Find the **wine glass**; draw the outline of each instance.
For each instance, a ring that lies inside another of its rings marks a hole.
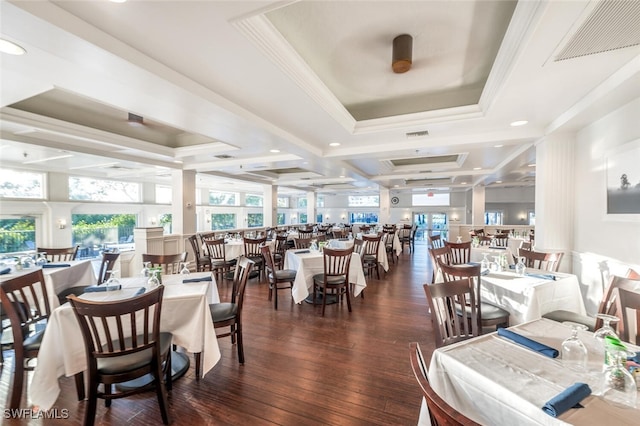
[[[160,271],[150,271],[149,276],[149,278],[147,282],[147,285],[149,289],[153,289],[159,286],[160,282],[157,276],[158,272]]]
[[[149,277],[150,275],[150,266],[151,262],[147,261],[146,261],[144,262],[143,263],[143,268],[141,272],[141,275],[144,277]]]
[[[185,275],[190,274],[190,270],[189,270],[188,266],[190,262],[180,262],[181,268],[179,272],[180,274]]]
[[[494,262],[491,263],[490,266],[491,271],[500,272],[501,272],[501,261],[500,256],[493,256]]]
[[[563,324],[571,326],[572,331],[571,336],[564,340],[562,344],[562,361],[564,365],[573,370],[581,372],[586,372],[587,370],[588,352],[586,347],[582,341],[578,337],[578,331],[587,329],[589,328],[582,324],[565,321]]]
[[[615,329],[610,325],[619,321],[620,320],[618,317],[605,314],[597,314],[596,317],[603,320],[603,326],[594,332],[594,338],[598,340],[604,346],[604,340],[607,335],[619,338],[615,331]]]
[[[525,258],[523,257],[518,257],[518,262],[515,266],[515,270],[517,275],[522,276],[526,275],[525,274],[526,267],[525,264]]]
[[[41,252],[37,254],[37,257],[35,261],[36,266],[42,266],[47,263],[46,252]]]
[[[602,385],[602,396],[615,405],[624,405],[636,408],[637,392],[637,387],[635,379],[631,373],[627,370],[626,365],[627,358],[629,354],[625,346],[620,344],[616,347],[609,347],[607,351],[610,362],[606,367],[602,376],[601,387]]]
[[[489,269],[490,267],[490,262],[487,256],[488,256],[488,253],[482,253],[483,257],[482,261],[481,262],[481,271],[485,271]]]
[[[106,281],[107,291],[111,289],[114,290],[117,288],[114,288],[120,284],[120,282],[118,276],[118,275],[120,271],[118,270],[111,270],[106,272],[110,275],[108,280]]]

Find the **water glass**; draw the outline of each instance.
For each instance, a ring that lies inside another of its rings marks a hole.
[[[582,341],[578,337],[578,330],[582,329],[586,331],[587,327],[581,324],[569,322],[564,322],[563,324],[572,326],[571,336],[562,342],[562,361],[564,365],[570,369],[581,372],[586,372],[587,370],[588,352],[586,347]]]

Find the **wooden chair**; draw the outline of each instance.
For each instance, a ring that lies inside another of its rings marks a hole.
[[[633,291],[620,287],[618,290],[618,300],[616,301],[617,309],[622,319],[620,328],[618,326],[618,333],[622,341],[637,345],[640,344],[640,292]]]
[[[564,252],[536,252],[536,251],[520,249],[519,252],[519,256],[524,257],[526,267],[551,272],[557,272],[563,256]]]
[[[294,238],[294,241],[295,249],[306,249],[310,248],[312,242],[312,238]]]
[[[380,279],[380,261],[378,257],[378,253],[379,247],[381,240],[381,235],[363,235],[362,240],[363,238],[364,246],[362,256],[362,262],[363,268],[366,274],[369,275],[375,270],[376,272],[377,279]]]
[[[431,248],[429,251],[432,262],[433,270],[432,281],[430,282],[435,283],[438,272],[440,270],[439,265],[439,261],[447,264],[451,264],[451,248],[447,246],[444,246],[440,248]]]
[[[313,235],[313,231],[311,230],[299,230],[298,233],[298,238],[296,239],[312,239]]]
[[[394,241],[396,233],[396,227],[392,227],[390,228],[386,228],[383,231],[383,238],[385,249],[386,255],[387,253],[387,258],[391,260],[391,262],[395,264],[398,257],[395,252],[394,247]]]
[[[410,361],[414,375],[421,389],[428,408],[431,426],[480,426],[479,424],[468,418],[453,408],[445,401],[431,388],[428,378],[428,371],[425,359],[417,342],[410,343]]]
[[[618,276],[611,276],[608,284],[603,294],[597,314],[604,314],[617,317],[622,321],[621,313],[618,310],[616,301],[618,297],[618,289],[622,288],[629,291],[640,291],[640,275],[636,275],[634,270],[629,269],[627,273],[624,277]],[[582,315],[574,312],[562,310],[557,310],[543,314],[542,317],[559,322],[569,321],[579,323],[588,327],[589,331],[595,331],[603,326],[603,320],[599,318],[586,315]],[[619,330],[624,327],[621,323],[617,324]],[[611,326],[616,328],[616,323]]]
[[[492,237],[492,243],[497,247],[506,247],[508,246],[508,242],[509,236],[507,235],[509,234],[499,233]]]
[[[46,257],[48,262],[62,262],[75,260],[76,258],[79,246],[75,245],[77,246],[65,248],[48,248],[38,247],[36,251],[39,253],[46,253]]]
[[[466,242],[458,243],[446,241],[444,243],[445,246],[450,248],[451,252],[451,264],[455,265],[460,264],[466,264],[470,262],[471,241]]]
[[[428,284],[423,285],[427,300],[429,304],[431,320],[433,326],[436,348],[481,335],[477,298],[472,280],[468,279],[462,279],[442,283]],[[462,317],[468,319],[460,321]]]
[[[274,300],[274,307],[276,311],[278,308],[278,290],[282,290],[291,289],[295,280],[297,271],[289,269],[276,269],[276,266],[274,258],[269,246],[266,245],[261,247],[262,255],[266,262],[266,272],[269,284],[269,289],[268,300],[272,300],[272,295]],[[283,287],[281,284],[289,284]]]
[[[210,304],[209,307],[215,329],[229,327],[229,331],[221,334],[216,334],[217,338],[230,336],[232,344],[237,344],[238,362],[243,365],[245,360],[244,355],[242,333],[242,312],[243,302],[247,281],[252,268],[255,265],[253,261],[244,256],[240,256],[237,261],[233,281],[233,285],[230,302]],[[196,354],[196,373],[199,378],[200,372],[200,354]]]
[[[481,328],[489,327],[496,329],[499,327],[508,327],[510,313],[501,308],[489,303],[481,301],[481,265],[450,265],[440,262],[439,266],[442,272],[445,282],[448,282],[465,279],[469,281],[474,287],[475,292],[474,294],[477,300],[477,313]]]
[[[415,234],[417,230],[417,225],[404,225],[402,229],[401,228],[402,233],[399,233],[399,237],[402,247],[402,251],[404,252],[405,243],[409,248],[409,253],[413,252],[415,248]]]
[[[488,236],[483,235],[478,237],[478,241],[481,246],[490,246],[492,242],[492,238]]]
[[[84,417],[84,425],[94,425],[98,398],[103,398],[107,407],[111,406],[111,400],[126,397],[152,389],[156,390],[163,424],[169,424],[168,405],[166,389],[171,389],[171,347],[172,333],[160,332],[160,324],[162,301],[164,286],[160,286],[141,295],[129,299],[106,302],[86,301],[71,295],[69,299],[81,329],[86,350],[88,378],[88,394]],[[152,381],[147,385],[123,390],[113,393],[113,385],[133,380],[150,374]],[[99,391],[100,383],[104,386],[103,391]]]
[[[255,238],[243,237],[244,247],[244,256],[254,262],[253,268],[257,271],[257,275],[260,281],[261,280],[265,270],[265,262],[261,252],[261,246],[266,243],[266,237],[261,237]],[[254,278],[254,275],[251,275],[250,278]]]
[[[324,248],[323,252],[324,268],[324,272],[313,276],[314,285],[313,294],[313,304],[316,306],[317,292],[322,290],[322,317],[325,313],[328,290],[339,298],[340,303],[345,295],[347,300],[348,310],[351,313],[350,287],[349,284],[349,268],[354,247],[346,249],[334,249]]]
[[[187,258],[187,252],[175,254],[167,254],[159,255],[142,253],[142,262],[150,262],[150,267],[162,267],[162,274],[166,275],[169,274],[178,274],[181,268],[181,263],[185,262]]]
[[[44,332],[51,311],[42,269],[36,269],[35,271],[12,278],[0,283],[0,305],[5,316],[9,319],[13,338],[14,362],[13,383],[6,408],[17,409],[20,405],[24,383],[25,371],[33,370],[33,367],[29,367],[28,362],[37,357]]]
[[[287,242],[287,235],[277,235],[276,237],[274,253],[273,254],[275,263],[278,269],[282,269],[284,265],[285,258],[287,249],[289,248]]]
[[[337,229],[332,231],[331,231],[334,239],[340,239],[347,238],[348,234],[349,231],[345,230],[347,229]]]
[[[224,238],[218,239],[205,239],[204,241],[209,253],[210,269],[215,275],[218,282],[221,282],[225,279],[229,278],[229,273],[233,268],[236,263],[236,259],[226,259],[226,247]]]
[[[433,235],[429,236],[429,241],[432,249],[433,248],[440,248],[444,246],[444,244],[440,234],[436,235]]]
[[[113,270],[115,264],[121,253],[105,253],[102,254],[102,259],[101,264],[97,278],[97,285],[101,285],[109,279]],[[61,305],[67,302],[67,296],[72,295],[80,296],[89,285],[85,285],[83,286],[76,286],[65,289],[57,294],[59,303]]]
[[[208,270],[211,270],[211,260],[209,256],[204,254],[201,249],[201,246],[198,241],[197,235],[191,235],[188,239],[194,253],[196,266],[196,271],[200,272]]]

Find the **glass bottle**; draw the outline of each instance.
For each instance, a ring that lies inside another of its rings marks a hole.
[[[145,262],[143,262],[143,268],[141,272],[141,275],[144,277],[149,277],[150,275],[150,266],[151,262],[147,261]]]
[[[515,270],[517,275],[522,276],[526,275],[525,274],[526,268],[524,261],[524,257],[518,257],[518,262],[515,266]]]

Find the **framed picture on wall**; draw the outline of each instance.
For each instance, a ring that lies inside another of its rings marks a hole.
[[[636,140],[608,153],[606,160],[607,187],[606,189],[607,215],[640,215],[640,140]]]

